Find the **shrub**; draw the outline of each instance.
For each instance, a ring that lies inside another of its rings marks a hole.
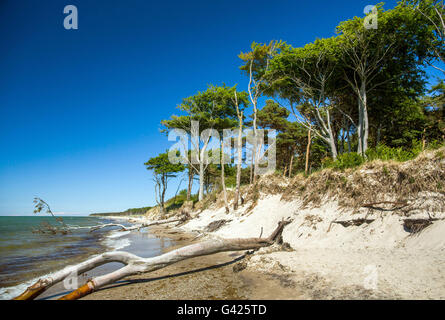
[[[427,149],[431,150],[435,150],[440,148],[445,145],[444,141],[432,140],[434,141],[429,142],[427,148]]]
[[[357,153],[353,152],[339,155],[335,161],[331,158],[324,158],[322,161],[322,168],[332,168],[342,170],[359,166],[366,161],[381,160],[387,161],[392,160],[402,162],[414,159],[422,152],[423,146],[422,141],[413,140],[411,149],[407,150],[401,147],[389,147],[383,144],[379,144],[374,148],[369,148],[366,152],[364,157]],[[437,149],[443,146],[444,142],[433,140],[425,148],[431,150]],[[441,159],[445,156],[442,151],[438,151],[435,155]],[[386,175],[390,174],[387,168],[383,168],[383,173]]]
[[[392,148],[382,144],[380,144],[375,148],[369,148],[366,152],[366,157],[368,161],[371,161],[379,159],[382,160],[393,160],[401,162],[405,161],[410,160],[416,157],[418,153],[420,153],[421,149],[419,150],[417,146],[410,150],[405,150],[401,147],[397,148]]]
[[[364,158],[360,155],[358,153],[352,152],[351,153],[347,153],[339,155],[336,160],[337,161],[325,161],[325,166],[327,167],[331,167],[335,169],[338,169],[343,170],[343,169],[356,167],[360,165],[364,162]]]

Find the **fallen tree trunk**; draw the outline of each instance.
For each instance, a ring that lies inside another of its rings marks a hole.
[[[76,290],[60,298],[60,300],[74,300],[83,297],[100,288],[131,275],[158,270],[179,261],[195,257],[214,254],[220,252],[247,250],[257,249],[272,245],[280,236],[285,226],[292,221],[284,220],[279,223],[277,227],[268,238],[254,238],[216,239],[190,245],[186,246],[152,258],[142,258],[126,252],[108,252],[87,260],[77,265],[68,267],[53,274],[52,276],[45,279],[40,279],[19,296],[13,300],[32,300],[49,288],[59,282],[71,276],[77,276],[98,266],[112,262],[119,262],[125,264],[125,266],[113,272],[93,278]]]
[[[37,230],[33,230],[33,233],[43,233],[58,234],[56,233],[66,234],[71,233],[72,230],[89,229],[91,233],[102,228],[111,227],[120,227],[119,231],[126,231],[139,230],[151,226],[171,223],[178,222],[185,222],[189,217],[186,213],[182,217],[155,221],[127,227],[121,224],[115,223],[102,224],[90,226],[86,226],[66,225],[62,228],[61,227],[55,228],[48,224],[44,225],[45,226]]]
[[[401,209],[407,206],[408,205],[408,201],[400,201],[396,202],[390,201],[382,201],[378,202],[363,204],[362,207],[376,210],[383,211],[393,211]],[[394,206],[391,208],[384,208],[377,205],[383,205],[385,204],[389,204]]]
[[[165,224],[176,222],[184,222],[186,219],[185,215],[184,217],[172,219],[160,220],[133,226],[129,227],[125,227],[125,226],[121,224],[117,224],[113,223],[105,224],[100,225],[91,227],[84,227],[87,228],[91,228],[90,232],[91,232],[107,227],[111,227],[115,226],[121,228],[120,231],[127,231],[138,230],[151,226]]]

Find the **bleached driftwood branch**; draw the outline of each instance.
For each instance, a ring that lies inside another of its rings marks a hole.
[[[215,239],[186,246],[152,258],[142,258],[130,253],[124,252],[107,252],[87,260],[77,265],[67,267],[60,271],[45,279],[40,279],[14,300],[29,300],[33,299],[52,286],[71,276],[78,275],[104,264],[112,262],[119,262],[125,264],[125,266],[113,272],[93,278],[76,290],[60,298],[62,300],[74,300],[83,297],[100,288],[117,281],[125,277],[139,273],[150,272],[163,268],[176,262],[195,257],[214,254],[220,252],[247,250],[257,249],[272,245],[276,240],[280,238],[283,228],[292,221],[288,219],[280,222],[277,227],[268,238],[253,238]]]
[[[107,227],[119,227],[121,232],[122,231],[127,231],[138,230],[151,226],[165,224],[177,222],[184,222],[187,218],[184,216],[180,218],[178,218],[161,220],[144,223],[139,225],[135,225],[130,227],[127,227],[121,224],[112,223],[99,225],[98,226],[88,227],[88,228],[92,230],[89,231],[91,232]]]

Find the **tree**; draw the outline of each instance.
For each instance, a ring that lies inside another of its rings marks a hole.
[[[169,158],[168,153],[162,153],[157,156],[152,158],[151,158],[144,164],[147,168],[147,170],[151,170],[153,173],[153,179],[155,183],[155,197],[160,209],[160,213],[163,214],[165,213],[165,208],[164,204],[165,200],[165,194],[168,186],[168,182],[171,178],[175,178],[177,173],[184,171],[185,169],[184,165],[180,164],[174,164],[170,162]]]
[[[243,123],[244,115],[243,110],[240,109],[239,104],[238,97],[236,91],[234,93],[234,102],[238,119],[238,135],[236,140],[237,148],[236,146],[237,154],[237,165],[236,182],[234,200],[233,209],[236,210],[238,209],[240,194],[241,177],[242,163],[242,137]]]
[[[258,111],[258,126],[264,129],[273,129],[277,131],[277,164],[283,169],[283,175],[291,177],[294,164],[294,160],[295,156],[304,154],[304,147],[306,132],[306,128],[297,122],[290,122],[288,119],[290,112],[287,108],[281,106],[276,102],[269,99],[264,107]]]
[[[407,1],[407,5],[412,7],[418,13],[417,18],[421,25],[431,26],[433,36],[429,44],[431,55],[427,62],[431,66],[445,74],[445,69],[443,69],[434,64],[434,60],[438,60],[445,65],[445,6],[443,0],[439,1],[435,0],[413,0]]]
[[[55,226],[45,221],[41,222],[38,228],[33,228],[32,233],[40,233],[45,234],[45,233],[54,235],[59,233],[62,234],[66,234],[71,233],[70,226],[66,225],[62,217],[56,217],[52,211],[48,203],[41,199],[36,196],[33,201],[35,208],[33,212],[36,214],[40,213],[43,211],[45,211],[51,215],[57,223],[58,225]]]
[[[182,103],[178,106],[180,110],[187,113],[187,115],[179,116],[172,116],[170,120],[165,120],[161,123],[168,129],[181,129],[191,136],[191,144],[192,150],[190,158],[183,155],[185,162],[192,166],[199,176],[199,200],[201,201],[204,196],[204,177],[205,171],[210,161],[207,148],[212,137],[219,137],[223,129],[229,129],[235,127],[237,123],[237,117],[236,108],[233,101],[233,96],[236,86],[230,88],[224,84],[221,86],[216,86],[210,85],[206,91],[198,93],[190,97],[183,99]],[[248,104],[247,92],[238,92],[238,97],[240,108],[245,108]],[[220,157],[215,154],[215,158],[219,161]],[[217,148],[220,149],[219,143]],[[188,146],[184,149],[188,150]]]
[[[429,141],[436,140],[445,140],[445,84],[442,79],[438,84],[434,85],[429,91],[429,95],[422,98],[420,102],[422,104],[424,113],[426,118],[426,123],[425,123],[423,139],[428,139]]]
[[[195,177],[195,173],[193,168],[190,164],[186,164],[187,172],[188,183],[187,190],[186,200],[189,201],[190,201],[194,177]],[[191,155],[188,155],[188,159],[190,156]]]
[[[259,44],[254,41],[251,45],[252,51],[245,53],[240,53],[238,57],[246,63],[239,68],[249,76],[248,91],[250,100],[253,106],[253,121],[252,125],[253,129],[253,152],[252,156],[253,162],[252,164],[253,168],[253,183],[255,183],[258,171],[259,154],[260,154],[258,142],[259,138],[257,130],[258,99],[262,96],[267,87],[265,76],[268,70],[271,59],[276,55],[283,44],[281,41],[272,41],[268,44]]]
[[[335,92],[336,56],[332,53],[337,43],[335,38],[320,39],[301,48],[294,48],[289,45],[283,46],[280,53],[271,61],[269,70],[266,76],[269,84],[268,94],[271,95],[277,94],[280,98],[287,100],[289,108],[293,114],[297,122],[313,132],[328,144],[333,158],[337,157],[336,137],[333,131],[331,114],[332,106],[331,102]]]
[[[369,121],[370,93],[377,88],[383,85],[397,88],[403,82],[402,86],[406,88],[417,82],[422,75],[420,68],[425,62],[428,57],[428,46],[431,42],[433,37],[432,28],[421,23],[412,7],[408,6],[404,3],[400,3],[394,9],[385,11],[379,4],[378,9],[378,29],[367,29],[364,24],[364,18],[357,17],[340,23],[337,29],[339,42],[341,65],[345,80],[350,86],[357,98],[358,104],[358,120],[356,128],[358,143],[358,153],[364,154],[368,146],[370,125]]]

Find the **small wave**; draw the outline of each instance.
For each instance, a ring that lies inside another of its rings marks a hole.
[[[126,247],[130,246],[131,242],[128,238],[121,239],[117,239],[109,238],[104,240],[104,244],[109,247],[113,249],[114,251],[122,249]]]
[[[129,238],[125,236],[131,233],[130,231],[118,231],[117,230],[109,232],[103,240],[103,244],[115,251],[118,250],[122,249],[129,246],[131,242]]]
[[[15,286],[10,287],[0,288],[0,300],[10,300],[15,297],[19,295],[21,293],[26,290],[26,288],[33,284],[34,279],[29,281]],[[35,280],[36,281],[39,279]]]
[[[52,272],[45,275],[37,277],[23,283],[13,286],[0,288],[0,300],[10,300],[15,297],[24,292],[28,287],[32,285],[40,279],[44,279],[50,277],[55,273],[53,272]]]
[[[122,249],[131,245],[131,240],[126,236],[132,232],[128,231],[123,231],[114,230],[105,235],[105,237],[101,240],[102,244],[114,251]],[[7,287],[0,287],[0,300],[9,300],[17,296],[26,290],[26,288],[30,286],[36,282],[40,279],[49,277],[53,274],[52,272],[47,274],[34,278],[30,280],[13,286]],[[90,258],[96,255],[94,253]]]
[[[107,238],[113,239],[122,237],[123,236],[127,235],[131,232],[129,231],[115,231],[111,232],[108,236],[107,234]]]

